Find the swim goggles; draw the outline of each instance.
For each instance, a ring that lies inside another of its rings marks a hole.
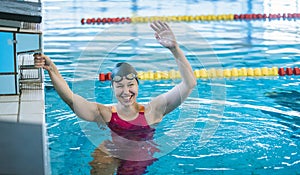
[[[137,76],[137,75],[133,73],[131,73],[127,75],[124,77],[128,80],[132,80],[138,77]],[[117,76],[114,76],[112,80],[115,82],[119,82],[123,80],[123,76],[115,75]]]

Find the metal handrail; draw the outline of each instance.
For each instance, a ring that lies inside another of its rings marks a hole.
[[[42,68],[36,68],[34,65],[33,57],[33,53],[27,53],[23,54],[19,54],[18,57],[20,58],[19,61],[19,66],[20,78],[19,76],[20,91],[26,89],[42,89],[43,79],[43,72]]]

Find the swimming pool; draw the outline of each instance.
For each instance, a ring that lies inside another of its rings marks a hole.
[[[161,151],[157,156],[158,160],[148,167],[146,174],[283,174],[300,174],[300,131],[299,76],[261,77],[214,79],[198,79],[198,84],[191,96],[181,107],[170,114],[157,127],[155,138]],[[271,1],[200,1],[177,1],[171,4],[167,1],[83,1],[60,1],[44,0],[44,51],[53,58],[63,76],[75,92],[82,95],[90,100],[110,104],[114,102],[109,82],[98,82],[98,72],[108,72],[119,61],[128,61],[136,66],[140,71],[157,70],[169,70],[175,67],[170,54],[156,43],[151,32],[146,24],[127,24],[110,27],[106,25],[81,25],[80,21],[81,17],[114,16],[186,15],[240,13],[268,13],[299,12],[296,0],[281,4]],[[299,21],[280,20],[268,21],[255,21],[190,22],[181,26],[177,23],[170,24],[176,28],[175,33],[194,69],[209,68],[274,67],[299,67]],[[46,113],[52,174],[89,174],[91,168],[89,164],[93,159],[91,155],[98,143],[110,137],[108,130],[99,130],[96,125],[79,120],[57,95],[46,73]],[[144,102],[168,89],[179,80],[140,81],[139,101]]]

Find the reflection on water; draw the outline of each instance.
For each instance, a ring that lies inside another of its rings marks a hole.
[[[275,91],[267,93],[266,94],[267,97],[274,99],[275,103],[276,103],[284,107],[286,107],[298,112],[300,112],[300,94],[298,91],[292,90],[290,91]],[[289,116],[273,112],[262,111],[265,113],[267,113],[273,116],[281,119],[283,120],[279,122],[291,129],[290,138],[299,139],[300,139],[300,116],[296,117]]]
[[[294,91],[277,91],[271,92],[266,94],[266,96],[275,100],[275,102],[282,106],[284,106],[292,109],[293,110],[300,112],[300,93],[298,91],[292,90]]]

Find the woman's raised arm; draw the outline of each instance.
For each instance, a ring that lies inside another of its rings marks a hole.
[[[103,120],[103,118],[101,112],[105,107],[104,105],[99,104],[87,101],[87,100],[80,96],[72,92],[67,83],[61,75],[58,70],[56,66],[49,57],[43,54],[36,54],[35,53],[34,58],[35,67],[40,68],[42,68],[48,71],[50,77],[53,85],[55,89],[59,95],[68,106],[74,111],[77,116],[85,120],[99,122],[99,120]]]
[[[153,99],[149,104],[156,109],[157,114],[158,112],[156,121],[160,121],[163,116],[178,107],[190,94],[197,83],[190,64],[184,54],[182,50],[181,50],[171,29],[166,23],[158,21],[151,23],[151,27],[155,32],[155,36],[159,43],[170,50],[174,57],[176,62],[182,79],[181,83],[178,84],[173,88],[167,92]]]

